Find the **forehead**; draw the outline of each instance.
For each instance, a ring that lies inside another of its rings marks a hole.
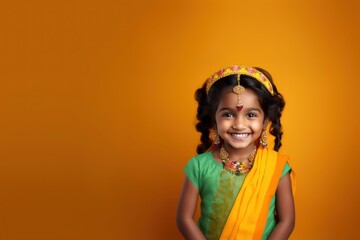
[[[223,107],[227,106],[231,107],[235,107],[238,102],[238,95],[232,91],[232,87],[224,90],[220,98],[219,105],[219,107]],[[240,99],[243,104],[244,104],[244,107],[254,107],[261,108],[259,102],[258,97],[254,91],[250,89],[245,89],[245,91],[240,95]]]

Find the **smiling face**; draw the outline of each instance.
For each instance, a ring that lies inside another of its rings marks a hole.
[[[215,117],[218,132],[220,136],[224,141],[225,147],[229,153],[240,150],[246,152],[251,152],[253,149],[256,142],[259,138],[266,123],[264,120],[264,113],[259,103],[258,98],[254,91],[247,89],[240,95],[240,99],[243,104],[243,109],[239,112],[236,107],[238,100],[238,95],[233,92],[231,87],[224,90],[219,102]]]

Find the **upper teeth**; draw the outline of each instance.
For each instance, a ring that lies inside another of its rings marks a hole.
[[[244,138],[248,136],[248,133],[243,133],[239,134],[233,134],[234,137]]]

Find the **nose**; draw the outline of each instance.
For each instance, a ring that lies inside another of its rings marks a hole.
[[[237,115],[233,122],[233,126],[232,124],[233,129],[238,130],[242,130],[246,128],[246,119],[244,118],[239,114],[238,117]]]

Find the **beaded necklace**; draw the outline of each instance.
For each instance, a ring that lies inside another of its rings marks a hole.
[[[247,159],[248,159],[248,163],[241,162],[237,161],[231,161],[229,158],[229,154],[226,150],[223,145],[222,145],[219,152],[219,157],[222,161],[223,165],[223,168],[233,174],[238,175],[246,174],[250,171],[253,166],[254,161],[256,153],[256,147],[254,147],[254,149]]]

